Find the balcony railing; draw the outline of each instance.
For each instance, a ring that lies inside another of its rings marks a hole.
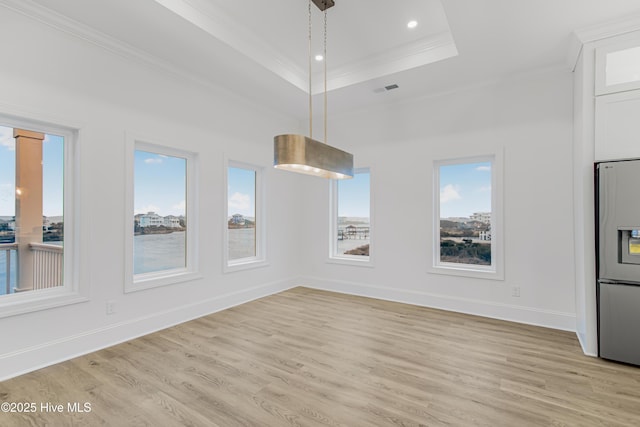
[[[7,295],[16,291],[11,287],[16,288],[20,291],[36,290],[55,287],[63,285],[63,247],[55,245],[38,243],[30,243],[29,246],[32,262],[33,276],[33,283],[29,284],[25,283],[18,284],[11,281],[12,276],[16,277],[17,281],[20,280],[15,273],[11,271],[18,263],[18,243],[0,244],[0,252],[4,252],[5,256],[4,275],[5,285],[3,290]],[[16,257],[16,262],[12,261],[12,257]]]
[[[38,243],[29,243],[30,250],[33,254],[33,290],[49,288],[63,285],[63,247],[55,245]]]

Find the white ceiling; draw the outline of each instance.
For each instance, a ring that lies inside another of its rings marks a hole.
[[[370,105],[447,91],[538,69],[566,65],[571,32],[602,22],[640,14],[640,2],[636,0],[422,0],[335,0],[336,5],[328,10],[328,76],[330,112],[339,113]],[[306,117],[308,4],[306,0],[108,0],[0,0],[4,4],[39,14],[80,32],[95,34],[112,41],[152,63],[206,84],[224,88],[275,110],[302,118]],[[322,15],[313,4],[313,54],[320,52],[322,43]],[[322,90],[322,64],[314,62],[314,94]],[[400,89],[380,92],[380,87],[397,83]],[[414,18],[420,24],[410,31],[405,24]]]
[[[348,0],[342,2],[339,9],[335,7],[327,10],[327,54],[328,59],[327,82],[328,90],[333,90],[451,57],[457,54],[442,5],[440,0],[406,0],[394,3],[392,8],[384,1]],[[222,41],[308,93],[309,59],[309,13],[312,19],[312,41],[311,56],[323,53],[324,29],[324,14],[304,0],[280,0],[275,2],[255,1],[234,2],[218,0],[155,0],[162,5],[212,36]],[[323,92],[323,64],[312,60],[313,93]],[[407,29],[407,23],[412,20],[421,23],[415,29]]]

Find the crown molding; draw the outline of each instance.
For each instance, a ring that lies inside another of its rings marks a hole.
[[[232,91],[209,80],[196,75],[146,52],[94,29],[91,27],[74,20],[30,0],[0,0],[0,6],[25,16],[42,24],[103,49],[126,60],[135,62],[164,73],[170,77],[182,81],[188,81],[217,93],[231,96],[253,108],[257,107],[255,100]],[[274,110],[265,107],[269,112]]]
[[[637,13],[613,20],[608,21],[576,30],[571,34],[570,43],[567,59],[567,65],[571,71],[575,70],[582,49],[585,44],[608,38],[613,37],[640,30],[640,13]]]
[[[144,63],[148,66],[162,70],[180,78],[191,80],[214,89],[220,90],[219,86],[215,85],[184,70],[119,40],[98,31],[86,25],[71,19],[59,13],[28,0],[0,0],[0,5],[57,30],[65,33],[106,50],[125,59]]]

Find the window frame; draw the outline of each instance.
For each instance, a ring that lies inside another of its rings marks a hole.
[[[608,54],[635,48],[640,47],[640,38],[635,36],[631,38],[595,48],[595,95],[597,96],[640,89],[640,79],[627,82],[608,85],[606,84],[607,72],[607,58]]]
[[[375,250],[374,243],[374,236],[375,232],[374,225],[374,194],[373,190],[374,182],[373,175],[371,167],[360,167],[354,169],[354,174],[365,173],[369,173],[369,252],[369,256],[338,254],[337,249],[338,215],[338,190],[339,180],[334,179],[330,180],[329,187],[330,208],[329,217],[329,250],[327,262],[329,263],[374,268],[374,254]]]
[[[57,287],[0,296],[0,318],[44,310],[66,305],[89,301],[89,290],[87,284],[80,280],[80,266],[85,263],[81,261],[80,240],[80,205],[78,201],[80,192],[80,151],[79,147],[80,135],[80,126],[60,123],[57,119],[53,121],[45,121],[35,118],[31,118],[0,112],[0,125],[13,128],[20,128],[43,133],[56,135],[64,137],[63,190],[64,239],[63,252],[63,285]]]
[[[223,175],[223,217],[223,272],[228,273],[250,269],[263,267],[269,265],[267,258],[266,241],[266,229],[265,176],[265,167],[245,162],[233,160],[225,156],[224,160]],[[256,229],[255,234],[256,240],[255,244],[256,250],[256,255],[251,257],[247,257],[230,260],[229,255],[228,210],[228,204],[229,168],[237,168],[255,171],[255,211]]]
[[[503,210],[503,154],[501,149],[492,153],[465,157],[449,157],[434,160],[432,164],[433,183],[432,187],[433,195],[433,217],[432,230],[433,242],[431,246],[432,254],[432,262],[427,272],[432,273],[495,280],[504,280],[504,243]],[[446,166],[482,162],[491,162],[491,256],[492,262],[491,266],[482,266],[470,264],[449,263],[440,261],[440,166]]]
[[[125,246],[124,254],[125,258],[125,269],[124,292],[128,293],[191,281],[202,277],[198,268],[199,255],[198,232],[199,228],[198,211],[198,179],[199,157],[197,153],[172,147],[168,145],[159,143],[153,139],[127,134],[126,172],[125,205]],[[134,217],[134,199],[135,177],[134,165],[136,151],[143,151],[161,155],[182,158],[186,159],[186,215],[187,223],[185,251],[185,267],[140,274],[134,274],[134,250],[133,246],[134,232],[132,221]]]

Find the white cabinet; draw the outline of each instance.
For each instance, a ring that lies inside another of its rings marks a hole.
[[[595,355],[598,351],[596,296],[595,255],[594,176],[594,162],[624,158],[640,158],[640,79],[635,77],[637,65],[634,61],[640,52],[640,17],[633,17],[603,25],[598,25],[575,32],[578,42],[571,54],[575,58],[574,101],[574,216],[576,283],[576,331],[585,354]]]
[[[640,158],[640,90],[623,92],[596,97],[595,124],[595,161],[613,160],[629,158]]]

